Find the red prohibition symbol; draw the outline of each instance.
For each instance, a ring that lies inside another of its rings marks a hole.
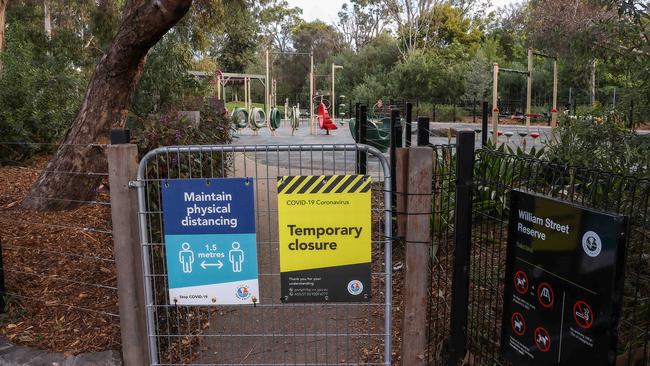
[[[552,308],[554,301],[554,293],[552,287],[548,283],[542,282],[538,287],[537,293],[538,299],[541,305],[546,308]]]
[[[522,314],[518,312],[514,312],[512,316],[512,318],[511,325],[513,330],[516,335],[521,336],[525,333],[526,329],[526,325],[525,320]]]
[[[520,270],[515,273],[514,280],[515,289],[522,295],[524,295],[527,293],[529,285],[528,284],[528,280],[527,275],[522,271]]]
[[[537,327],[535,330],[534,334],[534,338],[537,348],[542,352],[548,352],[550,349],[551,342],[549,334],[547,330],[542,327]]]
[[[573,307],[573,316],[575,321],[577,325],[584,329],[589,329],[593,324],[594,319],[592,310],[586,302],[582,301],[577,301]]]

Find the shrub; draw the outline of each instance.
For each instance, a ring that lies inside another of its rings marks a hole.
[[[589,116],[572,119],[562,116],[557,131],[559,142],[555,144],[549,144],[547,148],[547,159],[554,161],[558,161],[566,164],[607,171],[626,175],[647,176],[649,172],[648,165],[650,161],[650,138],[639,135],[625,128],[623,118],[615,113],[608,113],[599,117]]]
[[[190,126],[188,120],[184,117],[178,119],[176,111],[172,111],[167,114],[151,114],[147,117],[143,119],[135,119],[131,124],[139,149],[140,154],[143,155],[156,148],[163,146],[194,145],[223,144],[228,144],[232,141],[231,130],[231,121],[225,114],[217,112],[213,109],[209,107],[204,107],[201,111],[201,121],[198,127],[194,127]]]

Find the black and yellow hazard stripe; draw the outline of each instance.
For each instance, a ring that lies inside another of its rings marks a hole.
[[[315,175],[311,176],[282,176],[277,179],[278,194],[310,194],[333,193],[363,193],[368,192],[371,188],[371,177],[368,175]]]

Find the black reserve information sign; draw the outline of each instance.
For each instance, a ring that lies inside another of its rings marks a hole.
[[[501,346],[504,357],[515,365],[613,365],[616,357],[617,328],[621,305],[625,242],[628,222],[625,217],[596,211],[533,194],[514,190],[511,195]]]

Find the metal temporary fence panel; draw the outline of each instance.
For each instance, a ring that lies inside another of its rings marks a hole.
[[[145,155],[140,163],[137,182],[142,256],[144,272],[149,349],[152,365],[342,365],[391,365],[391,210],[390,169],[385,157],[376,149],[363,145],[284,145],[254,146],[216,145],[212,146],[187,146],[158,148]],[[372,256],[371,269],[372,289],[370,301],[355,303],[282,303],[280,291],[277,192],[278,176],[357,174],[357,159],[359,155],[367,157],[367,174],[372,177]],[[255,191],[254,201],[260,295],[259,303],[247,305],[227,305],[205,306],[170,305],[162,212],[162,187],[166,179],[215,178],[229,178],[248,177],[253,179]]]

